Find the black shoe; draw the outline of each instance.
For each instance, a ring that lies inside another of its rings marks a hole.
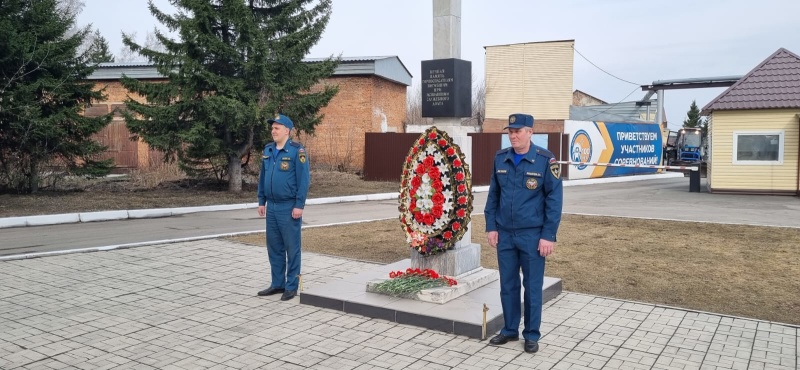
[[[520,338],[518,337],[512,337],[501,334],[498,334],[491,339],[489,343],[493,345],[501,345],[505,344],[510,341],[516,341]]]
[[[258,296],[265,296],[274,295],[280,293],[282,293],[286,290],[283,288],[276,288],[270,287],[257,293]]]
[[[525,340],[524,351],[528,353],[534,353],[538,351],[539,347],[538,343],[537,341],[529,340]]]
[[[295,291],[287,291],[289,290],[285,291],[281,297],[282,302],[283,301],[287,301],[290,300],[296,296],[297,292]]]

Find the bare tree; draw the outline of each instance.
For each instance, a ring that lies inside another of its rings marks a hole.
[[[432,123],[431,119],[422,117],[422,97],[421,86],[416,86],[407,96],[406,118],[403,122],[404,127],[411,125],[428,125]]]
[[[472,112],[470,117],[462,120],[462,124],[471,125],[482,126],[485,119],[486,97],[486,88],[484,80],[478,80],[473,77],[472,100]]]

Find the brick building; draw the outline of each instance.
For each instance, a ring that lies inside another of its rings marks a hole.
[[[344,57],[332,76],[320,83],[339,85],[339,92],[321,112],[325,117],[317,127],[314,135],[300,135],[297,139],[306,146],[314,163],[348,170],[362,170],[364,158],[364,132],[403,132],[403,121],[405,117],[407,88],[411,83],[412,76],[397,56],[393,56],[379,57]],[[99,89],[104,88],[108,99],[94,104],[85,111],[85,115],[96,116],[124,108],[124,102],[129,96],[134,99],[142,99],[129,93],[119,82],[122,75],[146,81],[165,81],[164,77],[159,74],[154,66],[146,63],[107,63],[101,65],[89,78]],[[130,141],[130,135],[120,114],[115,114],[111,123],[97,135],[101,142],[109,148],[107,153],[120,171],[147,167],[162,160],[162,154],[152,150],[142,141]],[[322,59],[306,59],[306,63],[318,62]]]

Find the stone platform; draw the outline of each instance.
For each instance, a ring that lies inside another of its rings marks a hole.
[[[304,290],[300,296],[300,303],[379,319],[481,339],[485,339],[483,329],[483,308],[485,303],[489,310],[486,314],[486,335],[488,336],[498,331],[503,326],[503,316],[500,301],[500,291],[499,280],[494,281],[455,299],[443,304],[394,297],[366,292],[367,283],[377,279],[385,279],[391,271],[404,270],[409,266],[410,260],[406,259],[389,265],[381,265],[351,276],[317,285]],[[561,294],[562,286],[560,279],[545,277],[542,300],[547,301]]]

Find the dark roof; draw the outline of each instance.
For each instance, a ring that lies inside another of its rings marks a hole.
[[[341,62],[332,75],[336,76],[373,75],[408,86],[412,85],[412,75],[397,56],[368,56],[366,57],[341,57]],[[91,80],[102,80],[119,79],[124,74],[129,77],[139,79],[156,79],[165,78],[157,70],[153,63],[145,62],[124,62],[122,63],[100,63],[99,67],[86,79]],[[320,62],[328,58],[307,58],[302,61],[308,63]]]
[[[702,113],[706,115],[717,110],[783,109],[800,108],[800,56],[799,56],[781,47],[769,57],[704,107]]]

